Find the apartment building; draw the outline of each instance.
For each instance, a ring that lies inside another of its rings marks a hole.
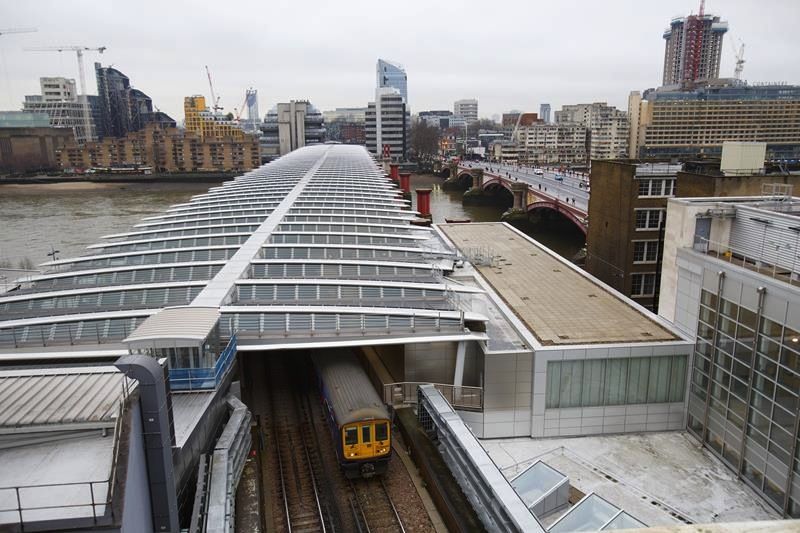
[[[263,134],[260,140],[262,157],[268,160],[284,155],[303,146],[317,144],[324,142],[326,138],[326,131],[323,116],[311,103],[305,100],[293,100],[289,102],[276,104],[267,114],[261,128]]]
[[[526,165],[552,164],[575,165],[584,165],[587,161],[588,130],[585,126],[575,123],[547,123],[538,119],[528,124],[524,123],[522,114],[512,136],[512,140],[518,145],[519,163]]]
[[[248,171],[261,165],[257,137],[245,134],[242,139],[208,137],[202,140],[198,135],[172,127],[150,124],[142,130],[130,133],[122,138],[105,138],[101,141],[88,143],[82,147],[75,143],[69,143],[57,153],[61,167],[65,169],[86,169],[95,167],[104,168],[124,166],[150,166],[157,172]]]
[[[690,363],[690,385],[688,391],[688,432],[784,517],[800,518],[800,317],[800,271],[797,260],[799,198],[791,196],[790,187],[773,187],[768,195],[741,198],[669,199],[659,313],[696,340]]]
[[[376,88],[376,100],[368,104],[365,119],[365,128],[366,146],[369,152],[381,158],[385,153],[393,160],[405,160],[408,141],[408,116],[406,104],[399,90],[391,87]]]
[[[23,104],[23,111],[27,113],[45,113],[49,118],[50,126],[54,128],[61,128],[70,130],[77,141],[81,143],[97,138],[96,120],[98,107],[97,95],[78,95],[74,79],[59,77],[40,77],[40,95],[26,95]],[[88,106],[89,126],[87,132],[85,113]]]
[[[740,170],[722,165],[729,155],[743,148],[739,145],[729,145],[722,160],[691,160],[684,163],[645,163],[635,160],[597,160],[593,162],[591,172],[592,193],[589,207],[586,270],[648,309],[657,309],[667,203],[670,197],[742,196],[760,194],[763,186],[779,183],[800,188],[800,175],[768,174],[763,168],[763,143],[760,158],[762,168],[753,170],[754,163],[747,161],[741,164],[750,168]]]
[[[462,118],[467,124],[478,121],[478,99],[464,99],[455,101],[453,114],[457,117]]]
[[[706,14],[701,17],[697,15],[674,18],[663,34],[665,41],[665,52],[663,70],[663,86],[692,82],[701,79],[711,79],[718,78],[719,74],[723,43],[723,38],[728,29],[728,23],[711,14]],[[699,54],[694,58],[695,48],[699,46]]]
[[[631,93],[629,100],[629,114],[631,122],[629,155],[633,158],[687,158],[699,153],[719,156],[724,141],[767,142],[767,159],[800,159],[800,86],[775,84],[749,85],[737,80],[723,79],[709,82],[698,88],[687,90],[665,88]]]
[[[601,159],[612,159],[624,157],[628,154],[629,126],[627,113],[603,102],[596,102],[587,104],[564,105],[560,110],[555,112],[555,120],[557,124],[567,123],[580,124],[587,128],[589,151],[588,155],[590,160]]]
[[[195,95],[184,98],[185,126],[187,132],[197,135],[201,140],[207,137],[220,138],[226,138],[238,140],[243,140],[245,135],[244,131],[238,123],[232,120],[228,120],[225,116],[211,111],[206,105],[205,97],[201,95]]]

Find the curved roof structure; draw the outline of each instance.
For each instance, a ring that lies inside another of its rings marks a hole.
[[[468,330],[469,323],[486,321],[483,316],[460,309],[458,293],[477,292],[444,279],[443,272],[452,269],[455,253],[432,229],[411,224],[417,217],[395,186],[362,146],[319,145],[302,148],[155,216],[147,217],[128,232],[105,236],[104,242],[88,247],[87,255],[45,263],[48,270],[0,297],[0,353],[36,349],[85,351],[90,344],[103,349],[120,348],[123,339],[141,340],[156,331],[168,337],[172,326],[178,330],[193,322],[192,313],[210,316],[219,313],[220,334],[224,337],[239,333],[239,349],[264,349],[313,341],[315,347],[328,338],[355,344],[375,337],[405,339],[413,337],[482,338],[486,335]],[[143,330],[136,331],[152,315],[158,315]],[[192,338],[203,336],[192,328]]]

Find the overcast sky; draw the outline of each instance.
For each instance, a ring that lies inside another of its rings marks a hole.
[[[479,99],[479,115],[489,117],[513,108],[536,112],[541,102],[550,102],[554,110],[564,104],[603,101],[626,109],[628,92],[661,84],[664,43],[661,35],[672,17],[697,12],[699,0],[536,0],[467,2],[432,0],[421,1],[277,0],[210,2],[166,0],[0,0],[0,28],[38,27],[38,33],[0,35],[0,109],[20,109],[24,94],[39,94],[39,76],[79,77],[75,53],[26,52],[25,47],[66,45],[107,46],[105,54],[86,53],[88,92],[96,94],[93,61],[112,64],[130,77],[133,86],[147,93],[158,107],[180,122],[183,118],[183,96],[209,93],[204,64],[211,68],[216,92],[227,112],[241,106],[246,88],[257,88],[261,116],[278,101],[308,99],[321,110],[364,105],[374,97],[376,59],[380,57],[398,61],[407,68],[409,101],[414,112],[430,109],[450,109],[457,98]],[[735,43],[740,39],[746,43],[744,78],[750,81],[783,81],[800,84],[800,31],[800,0],[708,0],[705,12],[719,15],[731,25],[724,44],[721,76],[733,76]]]

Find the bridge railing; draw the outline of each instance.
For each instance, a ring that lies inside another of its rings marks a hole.
[[[433,385],[454,408],[465,410],[483,411],[483,389],[479,387],[423,382],[398,382],[384,384],[384,402],[394,407],[402,407],[418,404],[418,388],[422,385]]]

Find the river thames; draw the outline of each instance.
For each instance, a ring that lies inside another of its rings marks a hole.
[[[35,265],[49,260],[51,249],[58,250],[58,258],[87,255],[86,246],[99,242],[102,236],[128,231],[143,218],[161,213],[171,205],[187,201],[194,195],[205,193],[215,183],[101,183],[80,182],[74,183],[15,185],[0,185],[0,264],[16,267],[27,259]],[[443,222],[447,219],[467,219],[477,222],[499,220],[505,208],[501,206],[463,206],[461,200],[462,192],[441,189],[442,179],[431,175],[413,175],[412,188],[432,187],[431,206],[434,223]],[[526,233],[570,260],[583,245],[582,235],[567,224],[547,220],[522,228]],[[413,208],[416,208],[416,195],[412,195]]]

